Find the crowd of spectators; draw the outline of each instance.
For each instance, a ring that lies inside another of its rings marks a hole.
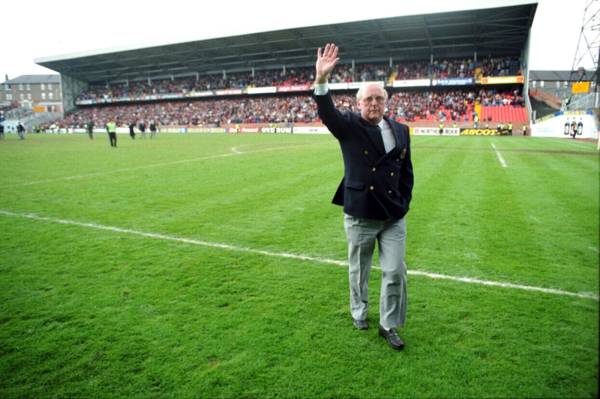
[[[299,67],[241,72],[211,74],[180,78],[160,79],[120,83],[93,85],[79,95],[78,100],[88,100],[101,101],[105,99],[124,99],[139,100],[158,95],[170,94],[183,97],[190,92],[199,92],[224,89],[242,89],[254,87],[276,87],[300,85],[310,86],[314,79],[314,67]],[[497,58],[485,58],[477,62],[470,59],[444,59],[430,62],[402,62],[391,68],[387,63],[357,63],[353,69],[352,64],[339,64],[330,78],[331,83],[370,81],[382,81],[433,78],[475,78],[481,76],[504,76],[520,74],[520,60],[514,57],[501,57]]]
[[[395,66],[395,74],[394,79],[399,80],[424,79],[428,78],[429,76],[430,63],[422,61],[423,62],[404,62]]]
[[[161,125],[176,126],[221,126],[225,124],[252,123],[313,123],[318,121],[316,105],[310,95],[296,95],[249,97],[249,96],[221,99],[205,99],[190,101],[139,102],[134,104],[84,107],[66,116],[63,120],[56,122],[59,127],[82,127],[92,120],[96,126],[103,126],[111,119],[119,118],[121,124],[138,123],[142,120],[148,125],[152,120]],[[467,121],[472,120],[474,102],[489,106],[500,105],[523,105],[523,99],[518,90],[492,90],[488,89],[470,90],[453,89],[432,91],[401,91],[393,93],[388,104],[388,117],[402,121],[429,120],[438,120]],[[334,100],[339,110],[358,112],[354,94],[334,94]]]
[[[213,74],[191,77],[168,79],[159,79],[148,81],[133,81],[125,83],[106,85],[92,85],[78,96],[78,100],[96,100],[112,98],[123,98],[128,97],[137,99],[149,96],[164,94],[186,94],[190,92],[201,92],[209,90],[232,89],[242,89],[252,87],[287,86],[305,84],[314,80],[314,72],[312,68],[289,68],[284,70],[255,71],[253,77],[252,72],[229,73],[225,75],[221,74]]]
[[[435,79],[458,78],[478,78],[484,76],[515,76],[521,74],[520,61],[517,57],[489,57],[476,61],[473,59],[445,59],[437,60],[432,63],[426,62],[409,62],[396,65],[395,73],[396,71],[395,79],[400,80],[430,78]]]
[[[161,125],[180,126],[184,125],[219,126],[224,124],[247,123],[287,123],[312,122],[317,118],[316,111],[316,106],[310,96],[260,97],[198,100],[194,101],[169,101],[150,103],[138,103],[134,105],[115,105],[95,107],[85,107],[71,114],[56,124],[61,127],[82,127],[91,120],[97,126],[102,126],[111,119],[119,118],[123,124],[155,121]]]
[[[481,105],[486,106],[516,106],[520,107],[525,106],[525,101],[523,96],[519,89],[515,89],[511,91],[502,91],[486,89],[481,89],[478,93],[478,101]]]
[[[512,76],[521,74],[519,60],[511,57],[501,57],[499,58],[489,58],[476,62],[472,59],[446,60],[446,59],[432,64],[432,78],[448,78],[452,77],[463,78],[477,78],[483,76]]]
[[[502,57],[498,58],[491,58],[483,59],[481,63],[481,76],[511,76],[522,75],[522,71],[520,61],[518,58],[512,57]]]
[[[389,106],[389,116],[397,120],[410,122],[418,120],[442,120],[450,119],[453,121],[459,121],[470,120],[471,113],[475,98],[475,92],[466,90],[447,90],[449,91],[434,92],[430,91],[424,92],[398,92],[393,94],[390,99]]]
[[[524,100],[519,89],[496,90],[492,89],[462,90],[458,90],[396,92],[390,98],[388,108],[390,117],[398,120],[412,122],[418,120],[431,120],[459,122],[464,121],[472,121],[475,103],[485,106],[524,106]]]

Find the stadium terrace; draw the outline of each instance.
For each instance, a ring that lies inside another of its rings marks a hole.
[[[353,94],[363,82],[378,82],[390,92],[388,116],[418,128],[442,127],[452,129],[495,126],[500,124],[528,126],[526,69],[528,53],[526,45],[537,3],[504,7],[389,18],[282,30],[143,48],[135,48],[38,59],[37,63],[61,73],[65,116],[45,124],[43,128],[80,129],[91,121],[97,126],[103,126],[107,120],[118,117],[124,124],[155,120],[164,128],[180,129],[213,128],[219,131],[237,131],[246,128],[252,131],[276,124],[287,131],[300,124],[323,130],[310,97],[314,75],[312,64],[315,51],[325,40],[337,42],[342,49],[341,62],[330,83],[339,107],[353,109]]]

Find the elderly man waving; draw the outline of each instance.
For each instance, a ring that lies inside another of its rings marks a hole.
[[[336,109],[328,89],[327,80],[338,61],[338,47],[334,44],[327,44],[323,49],[319,48],[317,53],[314,97],[318,107],[319,117],[339,142],[344,160],[344,176],[333,198],[333,203],[344,207],[344,223],[348,244],[350,299],[350,308],[354,326],[360,330],[368,329],[367,317],[368,305],[368,284],[375,244],[378,244],[382,276],[380,300],[379,334],[384,337],[393,349],[400,350],[405,346],[397,331],[405,324],[407,303],[406,267],[405,263],[406,219],[412,195],[413,181],[409,131],[408,127],[384,116],[388,96],[382,85],[375,83],[364,83],[357,93],[357,105],[361,114],[342,113]]]

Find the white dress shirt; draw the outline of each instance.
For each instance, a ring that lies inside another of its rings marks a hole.
[[[390,152],[395,146],[396,142],[391,128],[387,122],[383,118],[378,124],[380,129],[386,153]],[[314,84],[314,95],[324,95],[328,93],[328,86],[327,82],[322,84]]]

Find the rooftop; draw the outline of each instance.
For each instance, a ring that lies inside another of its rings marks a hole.
[[[56,83],[56,84],[60,83],[60,75],[56,74],[49,74],[45,75],[22,75],[16,78],[7,80],[2,83],[7,84],[27,84]]]

